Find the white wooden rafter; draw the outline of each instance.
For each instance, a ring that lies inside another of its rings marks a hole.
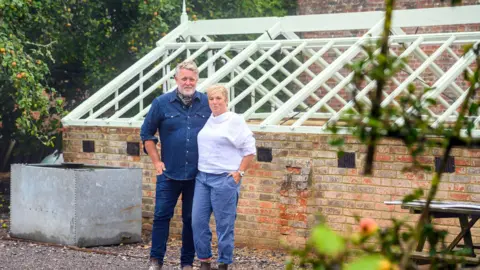
[[[208,75],[200,80],[197,89],[203,91],[212,84],[221,83],[231,91],[230,110],[240,110],[248,100],[249,107],[241,112],[254,131],[309,133],[328,133],[328,126],[340,120],[342,114],[350,110],[355,114],[353,97],[347,97],[347,93],[353,93],[352,74],[346,66],[363,52],[361,45],[379,40],[382,27],[383,12],[372,12],[299,16],[290,16],[279,18],[255,18],[201,21],[190,22],[183,9],[181,24],[165,37],[156,43],[157,47],[81,104],[62,120],[65,125],[98,126],[118,126],[139,127],[150,107],[148,99],[160,88],[172,92],[176,87],[173,79],[175,61],[180,58],[196,59],[201,73]],[[391,47],[404,48],[399,51],[399,57],[414,56],[420,63],[413,68],[407,64],[404,70],[407,76],[393,79],[393,90],[383,92],[382,106],[400,106],[397,101],[400,96],[407,93],[407,86],[415,81],[424,86],[431,85],[434,89],[424,96],[422,103],[433,120],[432,127],[455,120],[458,116],[457,110],[466,96],[468,89],[456,82],[464,69],[471,73],[469,65],[475,60],[472,54],[458,55],[458,45],[480,42],[480,32],[439,33],[431,34],[406,34],[402,28],[439,25],[480,23],[480,5],[461,7],[395,11],[390,40]],[[297,33],[320,31],[338,31],[355,29],[369,30],[363,37],[348,37],[303,39]],[[368,95],[375,87],[375,83],[367,78],[366,85],[357,91],[355,98],[370,107]],[[215,41],[216,35],[259,34],[256,40],[225,41]],[[437,61],[447,53],[454,64],[446,71],[442,70]],[[427,69],[439,79],[426,81],[421,75]],[[435,51],[430,54],[425,53],[421,46],[435,46]],[[480,116],[474,117],[476,126],[473,134],[479,134]],[[427,98],[435,99],[439,103],[435,109],[427,102]],[[318,75],[310,69],[313,64],[321,70]],[[133,93],[138,93],[133,99],[127,100]],[[328,62],[325,57],[332,58],[332,51],[335,58]],[[265,112],[265,104],[270,104],[269,110]],[[402,124],[402,119],[396,119],[396,124]],[[302,73],[312,79],[304,79]],[[319,125],[311,123],[320,120]],[[329,56],[323,55],[330,50]],[[393,56],[397,51],[391,50]],[[319,88],[325,90],[320,94]],[[223,64],[217,65],[221,59]],[[238,85],[245,84],[244,88]]]

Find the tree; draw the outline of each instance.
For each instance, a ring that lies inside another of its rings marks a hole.
[[[42,144],[52,146],[61,124],[60,120],[67,110],[73,108],[148,52],[155,46],[155,42],[180,23],[182,0],[131,0],[127,1],[89,0],[0,0],[0,96],[0,140],[4,142],[17,141],[22,145],[21,151],[28,151],[32,144]],[[187,2],[188,6],[187,10],[191,20],[261,16],[283,16],[295,6],[295,1],[283,0],[250,0],[242,1],[199,0]]]

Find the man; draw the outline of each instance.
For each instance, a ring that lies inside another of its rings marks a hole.
[[[195,63],[191,61],[185,61],[177,65],[175,79],[178,88],[172,92],[161,95],[154,100],[141,128],[140,136],[144,144],[144,150],[151,157],[157,175],[155,209],[152,232],[152,244],[150,256],[150,270],[156,270],[162,268],[169,232],[170,221],[174,214],[174,209],[180,194],[182,194],[182,219],[183,223],[181,257],[181,266],[183,270],[191,269],[195,255],[191,219],[193,198],[198,159],[197,134],[204,126],[211,113],[206,95],[196,91],[196,85],[198,81],[198,69]],[[156,147],[158,140],[155,134],[158,130],[161,143],[161,160]]]

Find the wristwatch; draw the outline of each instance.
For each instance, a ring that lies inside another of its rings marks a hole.
[[[243,177],[245,173],[245,171],[242,171],[238,170],[236,171],[241,175],[239,176]]]

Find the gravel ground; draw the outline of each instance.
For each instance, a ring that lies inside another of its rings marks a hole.
[[[0,269],[96,269],[148,269],[148,263],[149,245],[144,243],[109,246],[84,249],[28,241],[10,238],[6,229],[0,229]],[[230,269],[266,269],[270,270],[279,269],[284,269],[285,253],[280,251],[259,250],[250,248],[236,248],[235,253],[235,262]],[[166,269],[180,269],[179,264],[179,251],[181,242],[173,238],[169,243],[165,263]],[[199,262],[195,260],[194,269],[199,269]]]
[[[11,270],[20,269],[90,269],[94,270],[101,269],[148,269],[148,260],[150,248],[150,235],[144,235],[142,243],[89,248],[83,249],[52,244],[34,242],[11,238],[8,233],[9,203],[9,174],[0,173],[0,269],[7,269]],[[269,270],[284,269],[285,253],[281,251],[259,250],[251,248],[235,248],[234,263],[230,269],[246,269],[250,270],[263,269]],[[179,262],[181,241],[172,238],[168,245],[164,268],[169,270],[180,269]],[[199,261],[194,261],[194,269],[199,269]],[[212,268],[216,267],[215,263]]]

